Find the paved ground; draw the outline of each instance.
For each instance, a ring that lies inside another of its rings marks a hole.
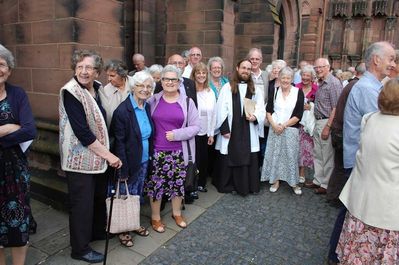
[[[209,192],[202,195],[193,205],[189,205],[184,213],[189,223],[188,229],[182,230],[176,226],[171,218],[170,205],[165,210],[163,219],[167,225],[167,231],[162,235],[151,230],[151,235],[147,238],[135,237],[135,245],[131,248],[122,247],[115,238],[111,240],[108,265],[149,264],[153,265],[208,264],[223,265],[241,264],[292,265],[296,264],[313,265],[324,265],[328,246],[328,239],[338,210],[325,203],[325,197],[314,195],[312,191],[304,189],[304,194],[300,196],[294,195],[291,189],[286,185],[282,185],[276,194],[271,194],[268,190],[269,185],[264,185],[259,195],[243,197],[229,194],[222,196],[211,187]],[[31,237],[31,245],[28,252],[27,265],[39,264],[54,265],[72,264],[76,265],[88,263],[73,260],[69,257],[70,253],[67,214],[53,209],[36,201],[33,201],[34,214],[39,224],[38,233]],[[148,207],[142,207],[142,223],[148,225],[150,211]],[[98,241],[91,244],[95,249],[100,251],[104,250],[104,241]]]

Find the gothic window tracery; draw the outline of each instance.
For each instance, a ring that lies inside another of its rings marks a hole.
[[[352,3],[352,10],[353,16],[366,16],[367,8],[367,2],[363,0],[357,0]]]
[[[388,1],[386,0],[376,0],[373,2],[372,11],[373,15],[376,16],[386,16],[387,14]]]
[[[348,5],[347,1],[336,1],[332,3],[332,13],[334,17],[346,17],[347,15]]]

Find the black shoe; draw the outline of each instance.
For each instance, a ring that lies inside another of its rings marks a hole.
[[[71,254],[71,258],[78,260],[82,260],[89,263],[98,263],[103,262],[104,258],[104,255],[96,251],[92,250],[86,254],[81,256],[77,255]]]
[[[34,217],[32,217],[29,224],[29,235],[37,234],[36,233],[37,228],[37,224],[36,221],[32,218]]]
[[[207,192],[208,191],[206,187],[204,186],[198,186],[197,190],[200,192]]]
[[[193,192],[191,192],[190,195],[192,198],[196,200],[197,199],[199,199],[198,193],[195,191]]]
[[[185,197],[184,202],[185,200],[185,204],[193,204],[194,200],[190,194],[187,194]]]

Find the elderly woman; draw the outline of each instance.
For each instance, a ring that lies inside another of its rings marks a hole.
[[[337,248],[338,258],[341,264],[399,264],[399,213],[398,209],[399,197],[398,191],[399,187],[399,109],[399,78],[388,81],[380,93],[378,101],[379,112],[368,114],[363,117],[361,134],[360,147],[356,155],[356,164],[339,198],[348,210],[344,223]]]
[[[279,79],[278,80],[280,70],[283,68],[287,66],[287,64],[284,60],[278,59],[279,60],[274,60],[271,65],[271,72],[269,76],[269,91],[280,86]]]
[[[100,87],[99,91],[99,95],[101,100],[102,105],[106,113],[106,119],[107,127],[109,128],[111,123],[112,117],[114,111],[119,105],[122,102],[128,97],[130,90],[131,85],[130,76],[128,76],[128,70],[126,65],[122,61],[113,59],[106,63],[105,69],[109,83],[104,87]]]
[[[30,174],[28,170],[28,162],[24,153],[30,140],[34,139],[36,135],[36,129],[34,120],[27,95],[22,88],[7,83],[7,80],[11,73],[14,66],[14,58],[10,51],[0,44],[0,155],[1,159],[0,176],[0,203],[2,206],[0,212],[0,264],[6,264],[4,248],[11,248],[11,252],[13,264],[17,265],[21,265],[25,264],[25,260],[29,235],[29,226],[31,210],[29,200]]]
[[[155,128],[154,139],[154,152],[152,164],[152,170],[145,183],[145,193],[150,197],[151,211],[151,223],[152,227],[156,232],[163,233],[165,230],[165,225],[161,222],[160,211],[161,200],[163,196],[172,201],[172,217],[178,227],[185,228],[187,225],[181,213],[182,198],[185,196],[184,184],[186,175],[186,167],[189,161],[188,148],[188,144],[190,147],[193,161],[195,161],[195,136],[200,131],[198,113],[194,101],[179,93],[179,88],[181,76],[181,71],[176,67],[172,65],[168,65],[164,67],[161,76],[161,83],[163,90],[150,98],[148,102],[151,108],[151,113]]]
[[[208,72],[207,67],[204,63],[200,62],[193,69],[191,75],[191,79],[195,81],[197,93],[197,100],[200,125],[200,130],[196,137],[196,158],[199,171],[198,187],[198,191],[203,192],[208,192],[206,187],[208,172],[208,166],[209,162],[208,155],[211,151],[210,149],[214,142],[214,134],[216,118],[215,112],[216,102],[216,98],[214,92],[209,88],[208,81]]]
[[[270,124],[266,150],[261,177],[261,181],[267,181],[271,184],[270,191],[275,192],[278,190],[280,181],[286,181],[293,189],[295,194],[300,195],[303,193],[298,185],[299,181],[298,170],[299,140],[299,122],[302,117],[304,104],[304,96],[303,91],[292,85],[294,71],[288,67],[284,67],[280,72],[278,77],[280,86],[269,91],[268,101],[266,109],[267,113],[266,117]]]
[[[102,254],[95,251],[88,245],[90,241],[105,238],[105,222],[106,218],[105,207],[105,201],[106,182],[104,173],[107,168],[107,162],[111,167],[120,168],[122,164],[121,160],[109,151],[109,139],[105,119],[105,113],[98,94],[101,84],[95,80],[99,75],[102,69],[102,59],[96,52],[85,50],[76,50],[72,56],[72,67],[75,76],[61,88],[59,104],[60,133],[59,142],[60,148],[61,168],[65,171],[67,178],[70,213],[69,223],[70,227],[70,238],[72,250],[71,258],[92,263],[101,262],[104,258]]]
[[[154,81],[155,84],[161,80],[161,74],[163,67],[162,65],[156,64],[152,64],[148,69],[148,70]],[[154,86],[155,88],[155,85]]]
[[[216,98],[218,97],[220,91],[224,84],[226,84],[228,81],[227,77],[223,76],[223,72],[225,67],[223,59],[220,57],[211,57],[209,60],[207,65],[209,74],[209,86],[215,94]]]
[[[305,180],[305,167],[313,169],[313,148],[314,144],[312,135],[304,131],[304,126],[300,125],[299,130],[299,182],[304,184]],[[304,103],[304,111],[311,111],[311,102],[314,102],[315,98],[315,94],[318,88],[317,84],[312,81],[315,79],[315,73],[313,67],[310,65],[306,65],[300,72],[301,78],[301,82],[296,85],[303,93],[305,98]]]
[[[153,125],[151,118],[149,105],[145,102],[151,95],[153,88],[153,80],[150,74],[145,71],[139,71],[132,78],[134,85],[131,92],[126,100],[122,102],[114,112],[112,120],[110,134],[115,138],[114,149],[115,153],[121,160],[123,164],[118,175],[119,179],[127,181],[129,193],[132,195],[139,195],[143,203],[144,201],[142,197],[144,183],[147,173],[149,159],[152,154],[152,147]],[[124,246],[129,247],[133,246],[133,240],[128,231],[119,235],[120,242]],[[142,227],[136,231],[132,231],[141,236],[148,236],[149,234],[146,228]],[[121,194],[126,193],[124,184],[120,188]],[[114,187],[114,182],[109,189]]]

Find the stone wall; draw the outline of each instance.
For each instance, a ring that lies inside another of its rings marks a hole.
[[[70,68],[70,58],[74,49],[87,48],[97,50],[105,60],[112,58],[123,58],[124,51],[123,42],[123,28],[121,24],[124,15],[123,2],[111,0],[76,0],[72,1],[66,0],[2,0],[0,10],[1,42],[12,51],[16,59],[17,67],[13,71],[10,81],[23,87],[28,93],[35,117],[41,118],[57,122],[58,116],[58,94],[60,87],[70,79],[73,73]],[[100,79],[105,81],[104,74]]]

